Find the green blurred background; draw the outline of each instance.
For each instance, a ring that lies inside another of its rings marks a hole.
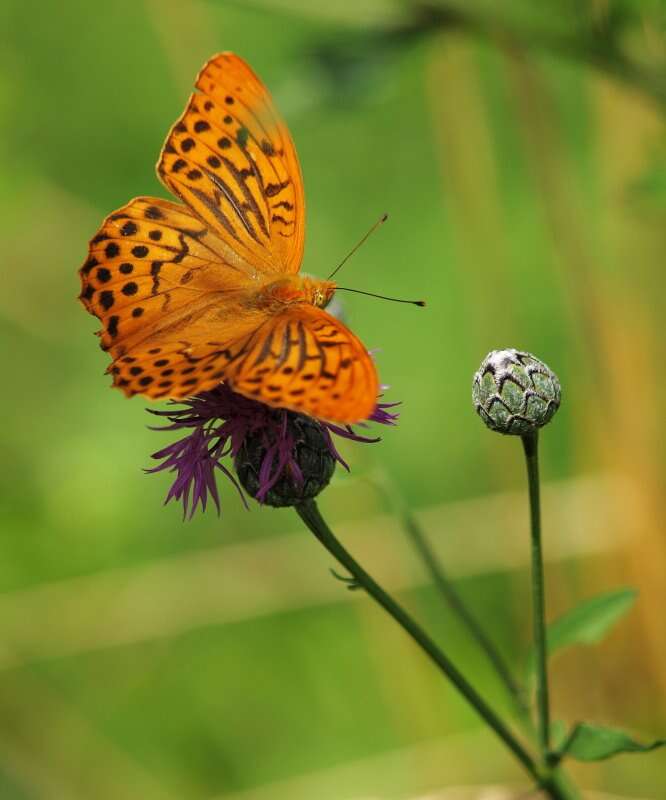
[[[516,765],[407,639],[367,601],[346,591],[328,575],[329,560],[291,512],[242,507],[230,486],[223,486],[223,517],[208,513],[185,525],[177,506],[162,507],[170,476],[144,476],[151,454],[172,439],[148,429],[144,402],[110,391],[93,319],[77,303],[79,267],[101,218],[137,194],[165,195],[153,171],[166,130],[180,114],[198,68],[214,52],[230,48],[248,60],[270,88],[296,142],[306,183],[308,218],[305,270],[324,277],[383,211],[391,218],[344,269],[346,286],[429,300],[425,311],[346,294],[347,319],[368,346],[382,348],[377,360],[391,399],[403,401],[401,422],[376,445],[343,447],[353,472],[337,476],[320,503],[346,544],[432,630],[465,673],[504,710],[502,693],[482,658],[441,603],[390,512],[398,497],[414,508],[460,590],[518,672],[529,644],[527,516],[519,445],[486,432],[470,408],[470,377],[489,348],[514,346],[535,352],[560,374],[566,403],[542,438],[550,617],[598,591],[626,584],[640,587],[639,603],[601,647],[575,649],[553,661],[554,716],[571,721],[587,718],[656,736],[666,734],[664,467],[664,223],[666,216],[666,4],[659,0],[532,0],[412,3],[400,0],[129,1],[107,3],[6,0],[0,9],[0,96],[2,259],[0,338],[5,365],[0,460],[0,797],[246,800],[407,798],[453,786],[526,785]],[[666,797],[666,754],[654,753],[575,769],[580,785],[629,797]]]

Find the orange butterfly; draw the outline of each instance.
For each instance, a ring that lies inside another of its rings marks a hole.
[[[242,59],[229,52],[213,56],[200,72],[185,111],[168,134],[157,165],[158,178],[186,205],[140,196],[107,217],[90,243],[88,258],[80,271],[84,307],[102,321],[101,346],[111,354],[113,383],[128,395],[179,399],[212,388],[224,380],[233,390],[270,406],[286,408],[334,422],[351,423],[368,418],[375,408],[378,391],[378,375],[365,347],[347,327],[324,310],[336,288],[335,284],[298,275],[303,253],[305,213],[303,183],[296,152],[288,130],[276,112],[267,89]]]

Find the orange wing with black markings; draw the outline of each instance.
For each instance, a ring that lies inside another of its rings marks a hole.
[[[323,310],[306,304],[301,304],[290,308],[266,321],[249,347],[247,357],[225,371],[224,380],[238,392],[278,407],[284,407],[323,419],[355,422],[367,419],[375,408],[379,388],[375,365],[362,343],[344,324]]]
[[[180,198],[214,231],[227,241],[238,254],[260,270],[282,273],[296,273],[300,267],[304,245],[305,208],[302,177],[294,146],[286,127],[277,114],[267,89],[244,61],[230,53],[222,53],[209,60],[197,77],[196,87],[199,91],[191,96],[185,110],[168,135],[157,166],[158,175],[165,185]]]
[[[236,259],[236,263],[224,262],[224,243],[184,206],[155,198],[143,197],[134,200],[107,217],[90,244],[88,258],[80,271],[82,289],[80,297],[87,310],[98,317],[104,325],[100,333],[102,349],[109,351],[113,359],[123,355],[146,339],[155,339],[164,330],[181,330],[200,309],[225,298],[234,297],[251,285],[250,268]]]

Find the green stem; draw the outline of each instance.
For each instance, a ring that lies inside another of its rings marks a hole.
[[[465,604],[438,561],[423,532],[411,513],[403,512],[403,524],[431,575],[433,582],[446,602],[467,628],[492,665],[507,691],[519,716],[524,720],[529,714],[521,688],[514,679],[509,669],[497,648]]]
[[[331,555],[351,574],[357,584],[365,590],[403,629],[421,648],[452,683],[509,749],[539,786],[546,790],[551,800],[570,800],[570,796],[561,786],[556,777],[538,765],[522,744],[431,638],[392,597],[385,592],[340,543],[321,516],[315,501],[310,500],[296,506],[296,510],[310,530]]]
[[[545,615],[544,575],[541,537],[540,502],[538,451],[538,433],[522,436],[527,469],[529,493],[531,531],[532,581],[533,611],[533,630],[536,664],[538,728],[542,757],[546,759],[550,750],[550,722],[547,669],[547,649]]]

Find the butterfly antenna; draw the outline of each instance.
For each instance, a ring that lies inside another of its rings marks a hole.
[[[410,300],[391,297],[368,292],[356,289],[336,286],[336,291],[346,291],[386,300],[395,302],[411,304],[422,307],[426,307],[426,302],[423,300]]]
[[[388,219],[388,214],[384,213],[373,225],[361,239],[345,257],[327,278],[329,281],[336,274],[355,252],[362,246],[372,233]]]

